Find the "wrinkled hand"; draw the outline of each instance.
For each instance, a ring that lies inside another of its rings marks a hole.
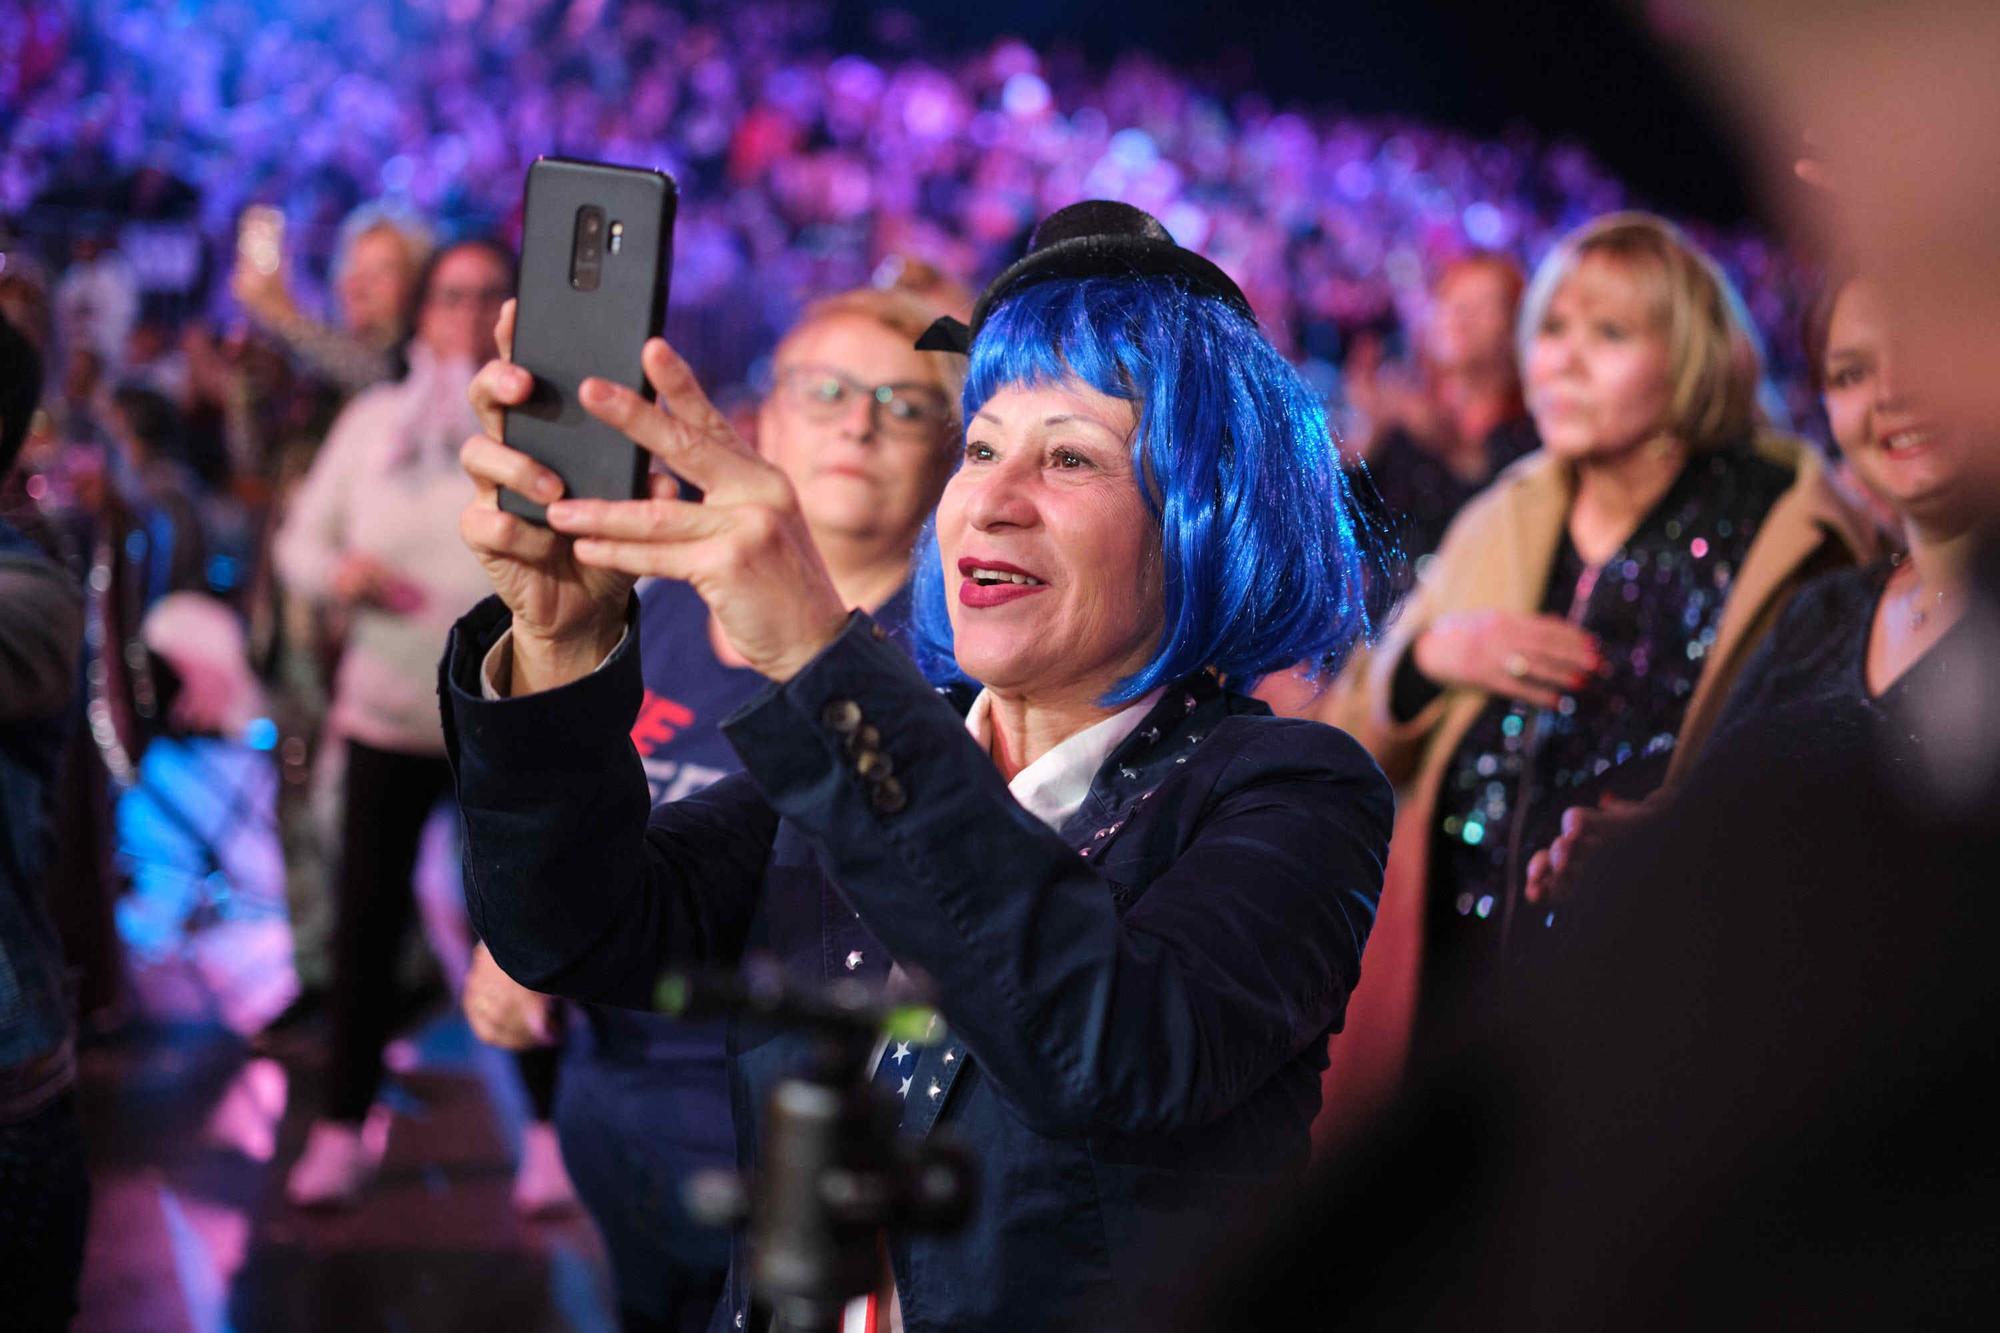
[[[568,538],[500,510],[499,493],[503,487],[545,504],[560,497],[563,488],[558,476],[529,457],[501,443],[506,409],[526,402],[533,389],[533,375],[510,361],[516,306],[511,299],[504,304],[495,331],[501,355],[477,372],[469,395],[483,433],[468,440],[461,450],[461,465],[475,482],[476,496],[461,516],[461,537],[479,559],[497,594],[513,614],[513,693],[523,693],[563,683],[592,671],[618,641],[632,578],[619,571],[585,566],[576,561]]]
[[[392,566],[372,556],[357,552],[349,552],[341,557],[332,577],[331,588],[335,598],[345,605],[368,605],[399,615],[411,614],[423,605],[425,598],[421,586],[406,577]]]
[[[1441,686],[1473,688],[1546,708],[1554,708],[1563,694],[1580,689],[1605,667],[1596,637],[1556,616],[1489,609],[1443,615],[1420,634],[1412,648],[1415,665],[1428,678]]]
[[[482,941],[473,950],[461,1004],[474,1033],[482,1042],[507,1050],[519,1051],[556,1044],[558,1036],[557,1021],[559,1001],[522,986],[501,970]]]
[[[1569,898],[1574,886],[1574,867],[1639,818],[1641,803],[1606,795],[1597,808],[1571,807],[1561,815],[1559,834],[1549,847],[1535,853],[1527,865],[1523,892],[1526,901],[1536,904],[1558,904]]]
[[[748,446],[705,396],[688,365],[662,340],[654,337],[642,349],[642,367],[659,400],[655,404],[630,390],[597,378],[584,381],[578,396],[587,410],[663,461],[673,475],[654,474],[651,497],[634,501],[562,500],[547,509],[551,528],[573,540],[573,558],[582,569],[634,577],[644,575],[684,580],[702,597],[730,645],[757,671],[775,681],[787,680],[838,635],[848,615],[812,540],[789,480]],[[679,499],[677,476],[704,491],[699,503]]]

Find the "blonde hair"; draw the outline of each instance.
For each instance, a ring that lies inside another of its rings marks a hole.
[[[416,213],[386,201],[374,201],[362,205],[351,211],[341,223],[336,243],[333,271],[336,276],[343,272],[350,260],[353,247],[362,237],[379,232],[391,235],[401,243],[406,255],[408,274],[413,283],[437,249],[436,235],[430,225]]]
[[[1718,266],[1669,221],[1644,212],[1619,212],[1600,217],[1571,232],[1541,261],[1523,299],[1516,331],[1517,351],[1524,366],[1553,296],[1587,258],[1604,259],[1654,290],[1655,321],[1668,346],[1670,393],[1664,430],[1699,452],[1748,438],[1755,423],[1756,388],[1762,370],[1758,342],[1743,313],[1744,304]]]
[[[797,333],[811,325],[836,318],[857,317],[871,321],[913,344],[943,312],[935,303],[904,287],[877,288],[865,287],[840,292],[812,302],[777,345],[774,362]],[[921,355],[937,389],[944,394],[955,416],[958,412],[965,371],[965,357],[948,353],[926,352]]]

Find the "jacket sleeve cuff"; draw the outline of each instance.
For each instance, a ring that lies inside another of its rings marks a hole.
[[[907,756],[930,747],[908,744],[914,730],[930,730],[921,713],[935,709],[934,723],[972,744],[954,710],[926,681],[905,652],[868,615],[857,610],[837,638],[788,681],[770,686],[722,722],[723,732],[774,808],[810,827],[822,823],[833,809],[859,794],[877,815],[895,815],[908,803]],[[907,759],[902,771],[888,753],[899,749]]]
[[[560,687],[516,697],[494,697],[486,666],[511,632],[511,615],[498,597],[489,597],[460,619],[451,631],[440,673],[440,700],[448,751],[456,764],[462,742],[474,742],[489,767],[519,764],[543,771],[597,771],[611,751],[621,757],[629,744],[629,729],[644,699],[641,660],[633,630],[637,612],[637,599],[628,600],[625,633],[607,659],[592,673]],[[562,737],[562,745],[550,745],[550,737]]]

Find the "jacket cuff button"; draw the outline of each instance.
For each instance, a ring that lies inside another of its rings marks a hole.
[[[826,704],[821,713],[821,721],[826,727],[843,736],[853,733],[862,723],[862,712],[859,704],[850,699],[837,699]]]
[[[894,777],[885,777],[871,789],[871,801],[878,811],[885,814],[894,814],[903,809],[907,803],[906,795],[900,783]]]
[[[855,766],[856,770],[863,779],[873,782],[888,779],[893,770],[893,763],[889,757],[875,750],[864,750],[856,757]]]

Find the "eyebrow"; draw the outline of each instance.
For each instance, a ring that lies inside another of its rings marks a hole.
[[[1038,424],[1044,429],[1060,425],[1078,422],[1093,426],[1107,434],[1117,436],[1119,432],[1105,423],[1090,415],[1079,413],[1058,413],[1045,418]],[[973,421],[984,421],[1004,428],[1004,423],[987,411],[983,410],[975,415]]]

